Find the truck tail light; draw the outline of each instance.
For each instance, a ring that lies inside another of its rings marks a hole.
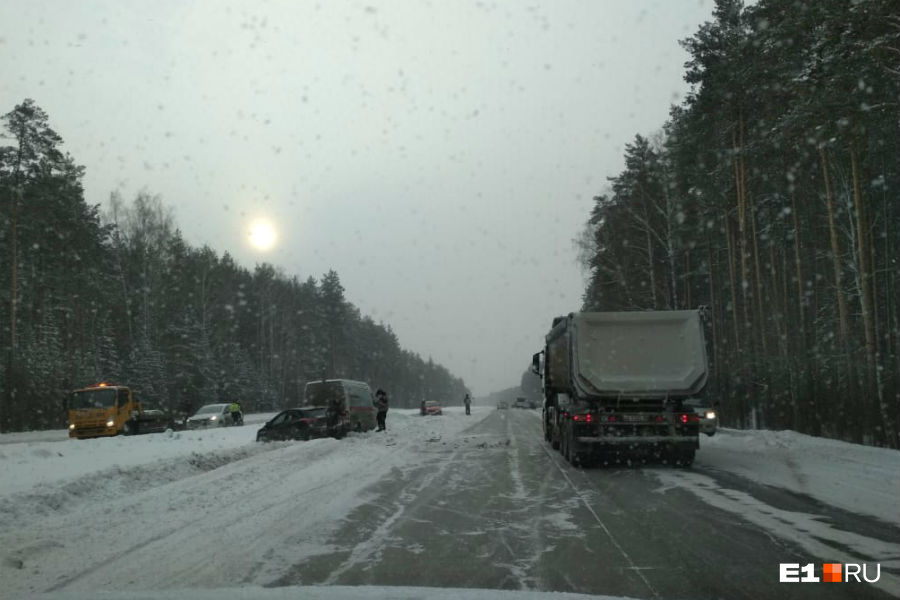
[[[584,422],[588,423],[592,422],[592,417],[590,413],[586,414],[579,414],[573,415],[573,420],[577,422]]]
[[[681,422],[684,424],[691,422],[699,422],[699,416],[696,414],[682,414],[680,417]]]

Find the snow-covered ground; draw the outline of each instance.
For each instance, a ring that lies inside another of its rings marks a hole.
[[[370,587],[262,589],[292,565],[322,552],[336,528],[356,509],[368,501],[366,489],[391,473],[400,476],[447,453],[441,450],[472,442],[463,431],[495,411],[477,406],[469,418],[459,409],[446,409],[443,417],[420,417],[416,410],[391,410],[386,433],[353,434],[346,439],[257,444],[254,433],[269,414],[247,419],[256,423],[241,427],[77,441],[67,439],[64,431],[0,435],[0,576],[4,594],[22,598],[49,591],[56,598],[98,598],[97,590],[149,590],[105,596],[121,598],[295,598],[347,599],[392,598],[512,598],[512,592]],[[714,507],[733,512],[771,532],[794,520],[799,537],[808,532],[852,550],[864,541],[868,554],[890,566],[897,562],[896,545],[872,546],[872,540],[830,528],[796,513],[775,514],[748,495],[722,489],[702,470],[724,471],[762,484],[800,493],[849,512],[876,517],[896,527],[900,518],[900,452],[864,447],[785,432],[721,430],[714,438],[702,437],[696,471],[653,469],[664,488],[683,487]],[[220,581],[222,564],[234,565],[242,587]],[[241,559],[249,554],[263,559],[249,566]],[[153,560],[156,569],[144,572],[139,566]],[[540,597],[533,593],[515,592],[515,598]],[[553,599],[579,598],[573,594],[552,594]],[[807,546],[813,556],[830,550]]]
[[[354,509],[366,501],[363,491],[390,471],[432,460],[428,450],[452,443],[461,430],[490,414],[490,409],[475,410],[470,418],[451,408],[441,417],[421,418],[415,410],[390,410],[387,433],[352,434],[344,440],[320,439],[307,442],[255,443],[258,425],[89,440],[27,441],[29,437],[46,440],[47,433],[15,434],[0,446],[0,565],[4,594],[26,597],[51,591],[55,597],[97,598],[97,590],[157,590],[155,594],[128,597],[212,598],[205,590],[221,587],[221,565],[239,565],[248,571],[234,574],[245,583],[241,588],[214,592],[215,598],[284,597],[350,598],[421,597],[419,593],[385,588],[312,590],[301,593],[258,588],[307,554],[321,553],[331,531]],[[249,553],[266,558],[262,564],[246,565],[242,558]],[[467,598],[510,597],[488,591],[468,594]],[[167,552],[162,566],[157,546],[164,542]],[[153,572],[139,567],[153,560]],[[159,580],[160,569],[170,575],[166,581]],[[128,567],[115,559],[126,555]]]
[[[712,437],[701,436],[701,450],[698,454],[700,464],[733,473],[761,484],[778,487],[811,496],[824,503],[856,513],[872,516],[896,525],[900,520],[900,451],[862,446],[839,441],[813,437],[790,431],[748,431],[724,429]]]

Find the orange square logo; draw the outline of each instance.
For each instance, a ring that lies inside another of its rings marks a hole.
[[[827,563],[823,565],[823,582],[841,582],[842,580],[841,573],[842,575],[842,564],[838,563]]]

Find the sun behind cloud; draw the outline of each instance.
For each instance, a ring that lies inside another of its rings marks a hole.
[[[256,219],[250,223],[248,237],[250,243],[252,247],[260,251],[267,251],[272,249],[276,243],[278,238],[277,232],[271,222],[265,219]]]

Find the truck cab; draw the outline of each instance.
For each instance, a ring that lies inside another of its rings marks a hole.
[[[137,400],[129,387],[102,382],[72,392],[68,401],[68,424],[69,437],[77,439],[165,431],[167,420],[161,411],[145,411]]]

